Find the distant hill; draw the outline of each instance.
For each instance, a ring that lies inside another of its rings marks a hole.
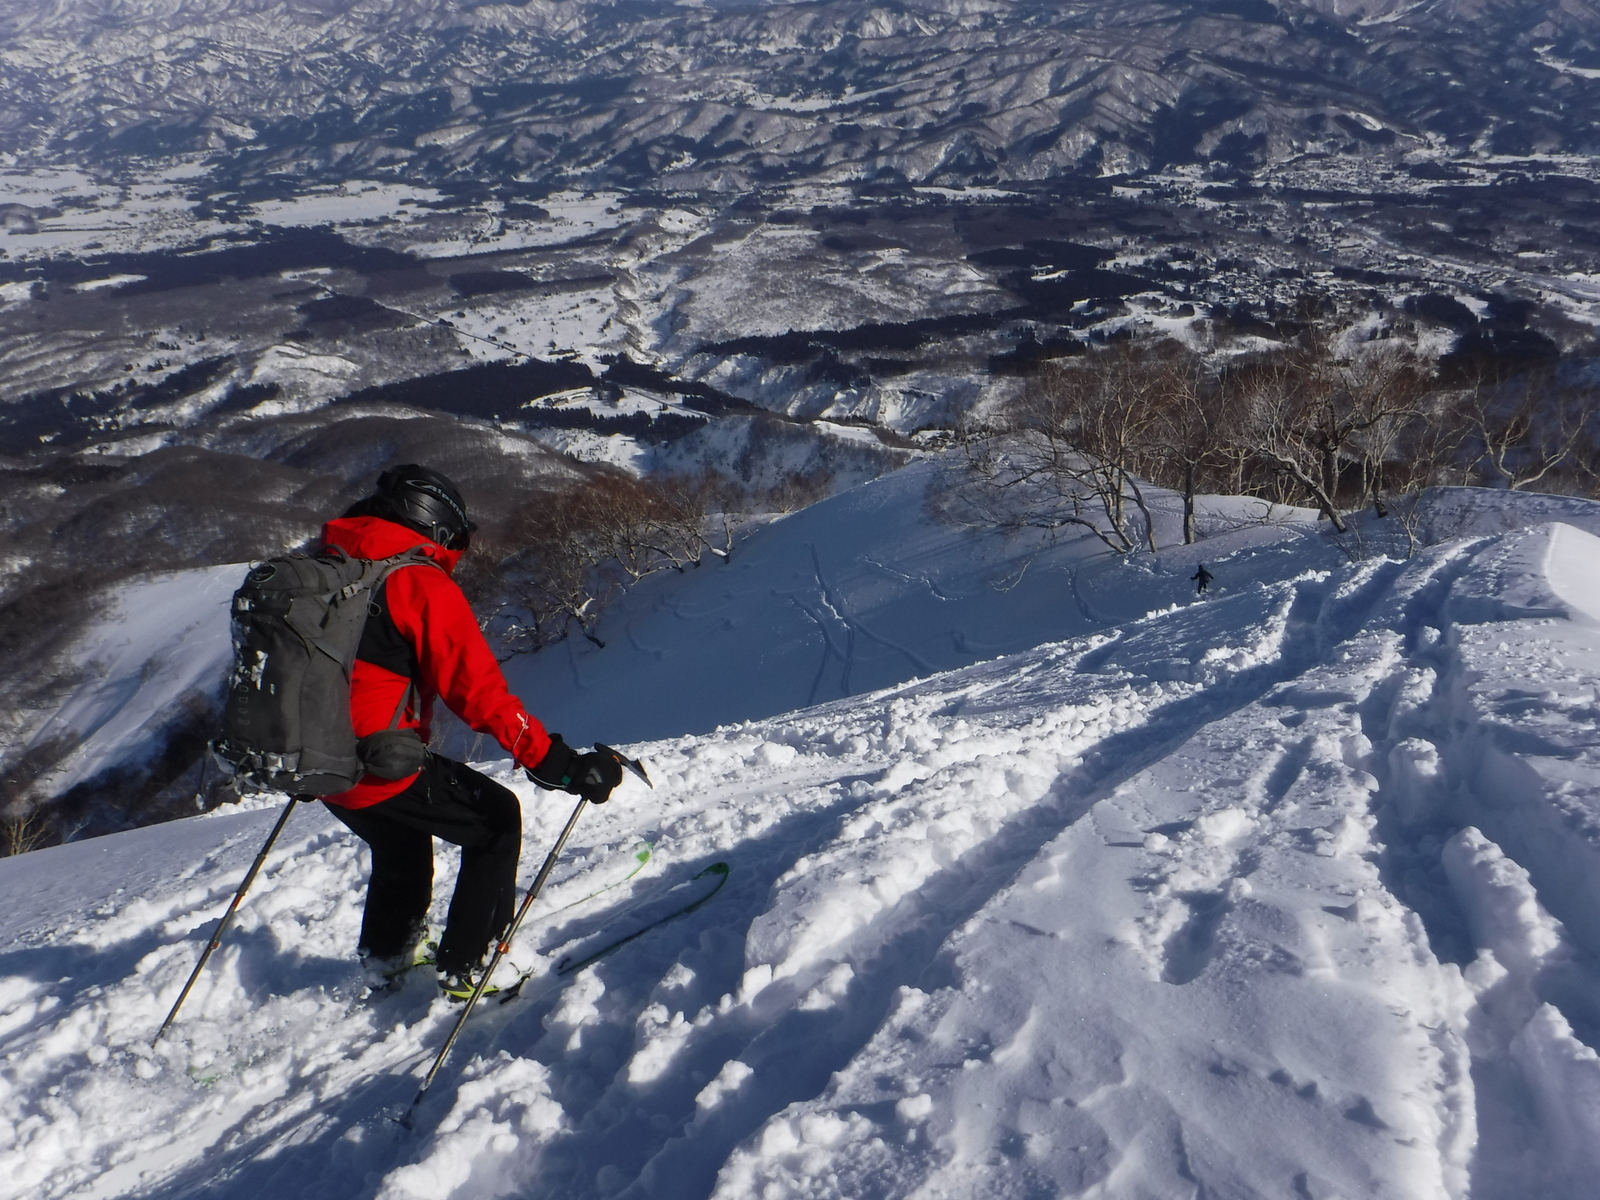
[[[1600,147],[1600,14],[1589,4],[1278,0],[1016,2],[824,0],[812,3],[659,5],[633,0],[475,4],[454,0],[376,0],[316,5],[186,0],[154,8],[137,0],[42,8],[31,0],[2,0],[0,21],[0,152],[102,161],[202,150],[218,153],[222,172],[246,184],[280,172],[347,177],[382,169],[435,179],[503,178],[732,191],[797,180],[892,179],[961,184],[1131,171],[1199,160],[1246,169],[1297,155],[1383,156],[1424,148],[1489,154],[1591,153]]]

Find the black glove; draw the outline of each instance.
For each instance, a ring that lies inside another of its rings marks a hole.
[[[535,768],[527,769],[528,778],[546,790],[571,790],[569,785],[575,777],[574,766],[578,755],[564,741],[560,733],[552,733],[550,737],[550,745],[545,756]]]
[[[574,782],[570,789],[593,804],[603,804],[608,800],[613,789],[620,785],[623,777],[623,766],[615,754],[598,750],[576,756]]]
[[[527,772],[531,780],[546,790],[561,790],[582,797],[594,804],[606,803],[613,789],[620,784],[623,774],[622,764],[614,753],[598,751],[579,753],[567,745],[559,734],[551,734],[551,747],[537,767]]]

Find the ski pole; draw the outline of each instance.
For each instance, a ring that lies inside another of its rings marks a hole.
[[[272,847],[280,835],[297,803],[310,800],[311,796],[293,796],[283,811],[224,914],[216,926],[210,941],[166,1018],[152,1040],[152,1044],[160,1038],[171,1024],[203,970],[213,952],[219,948],[221,941],[245,894],[254,881]]]
[[[409,1130],[415,1113],[462,1030],[468,1016],[480,998],[499,963],[510,948],[510,943],[527,913],[541,892],[581,814],[588,802],[586,798],[580,798],[564,828],[550,852],[507,930],[496,944],[493,956],[438,1054],[401,1122]]]

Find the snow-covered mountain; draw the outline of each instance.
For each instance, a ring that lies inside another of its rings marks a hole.
[[[950,0],[660,4],[637,0],[540,0],[518,5],[449,0],[370,0],[305,4],[240,0],[53,4],[8,0],[0,8],[0,151],[99,158],[201,149],[223,152],[241,180],[289,170],[347,176],[396,165],[434,177],[576,178],[609,185],[733,189],[798,179],[851,180],[881,175],[955,183],[1042,178],[1089,169],[1117,173],[1197,159],[1248,164],[1311,151],[1346,153],[1435,145],[1513,154],[1594,152],[1600,19],[1591,5],[1315,0],[1126,3]]]
[[[581,686],[528,699],[553,721],[589,687],[642,729],[676,706],[686,729],[713,715],[722,727],[634,744],[656,778],[589,812],[512,957],[539,968],[521,1001],[477,1013],[410,1133],[394,1123],[453,1016],[426,979],[364,1001],[353,957],[365,856],[344,828],[314,807],[297,812],[228,941],[167,1039],[149,1040],[275,813],[275,800],[0,861],[0,1195],[21,1197],[490,1196],[646,1197],[1159,1196],[1588,1197],[1600,1162],[1600,833],[1593,674],[1600,665],[1600,504],[1484,491],[1441,496],[1411,560],[1344,554],[1311,523],[1244,522],[1217,504],[1208,541],[1158,555],[1153,571],[1111,566],[1077,542],[1041,547],[1020,583],[1004,553],[919,535],[915,488],[891,478],[762,531],[727,564],[640,589],[607,646],[632,666],[610,679],[571,659]],[[716,862],[731,870],[717,899],[563,981],[548,972],[562,946],[624,920],[626,909]],[[843,661],[879,690],[753,721],[727,722],[724,696],[827,698]],[[568,807],[491,765],[524,798],[529,876]],[[585,901],[633,860],[641,840],[655,847],[646,871]],[[1218,581],[1205,600],[1181,590],[1202,552]],[[772,657],[749,655],[740,622],[770,629]],[[972,664],[946,671],[952,629],[970,638]],[[876,503],[886,539],[869,547],[862,510]],[[807,550],[830,543],[869,572]],[[679,683],[646,673],[656,655]]]

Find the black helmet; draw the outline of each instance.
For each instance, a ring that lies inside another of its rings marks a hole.
[[[386,470],[379,478],[377,494],[374,498],[373,514],[407,525],[444,547],[455,550],[467,549],[469,535],[478,528],[468,517],[465,504],[456,486],[442,474],[420,465],[406,464]]]

